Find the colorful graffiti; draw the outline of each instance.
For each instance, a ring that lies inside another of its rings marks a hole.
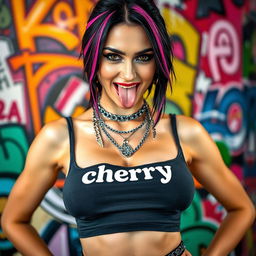
[[[2,213],[5,203],[10,192],[17,178],[21,172],[24,166],[26,155],[28,148],[28,142],[27,133],[23,126],[16,124],[5,124],[0,127],[0,138],[1,142],[0,147],[0,157],[1,161],[0,172],[0,214]],[[10,255],[15,251],[12,245],[7,239],[0,228],[0,251],[4,251]]]
[[[168,90],[166,112],[170,112],[192,116],[201,122],[216,142],[225,162],[240,180],[256,205],[256,64],[256,22],[255,15],[256,7],[252,1],[226,0],[222,1],[180,0],[158,0],[157,3],[164,18],[174,46],[176,78],[173,93]],[[43,124],[64,116],[76,116],[85,110],[88,106],[89,95],[87,82],[82,79],[82,64],[79,58],[80,44],[88,16],[96,1],[90,0],[30,0],[10,1],[0,0],[0,173],[0,215],[13,185],[23,168],[29,145]],[[51,216],[49,220],[40,220],[43,228],[38,230],[54,255],[81,255],[81,248],[73,217],[67,213],[62,200],[62,189],[65,176],[60,174],[55,186],[47,193],[41,205],[42,210]],[[215,198],[203,189],[200,184],[196,183],[197,191],[191,207],[182,214],[182,237],[193,256],[200,255],[209,244],[219,224],[225,216],[225,211]],[[247,233],[245,237],[231,255],[236,256],[253,256],[256,252],[256,229],[254,225]],[[13,255],[17,251],[0,230],[0,255]]]
[[[220,151],[225,162],[245,186],[251,198],[255,203],[256,148],[255,131],[255,117],[256,113],[255,104],[255,69],[255,11],[255,3],[253,8],[248,7],[249,2],[233,1],[168,1],[160,0],[158,3],[166,22],[174,43],[175,65],[177,76],[177,81],[174,86],[174,93],[168,95],[167,111],[190,115],[200,121],[208,131],[219,147]],[[198,190],[202,196],[200,203],[203,207],[203,221],[208,220],[212,224],[218,225],[224,216],[220,206],[213,197],[209,194],[197,183]],[[255,245],[255,226],[247,232],[246,236],[233,253],[235,255],[255,255],[256,251]],[[188,247],[196,256],[204,249],[193,243],[196,248],[190,247],[188,242]],[[245,39],[244,50],[242,47],[242,21],[246,18],[244,29]],[[200,227],[198,223],[196,241],[200,236]],[[242,73],[242,63],[246,65],[244,70],[245,80]],[[241,16],[244,11],[245,16]]]

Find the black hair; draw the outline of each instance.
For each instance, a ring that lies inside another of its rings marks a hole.
[[[94,107],[98,112],[97,101],[98,97],[101,93],[102,89],[100,83],[97,82],[97,71],[99,67],[99,63],[103,48],[110,30],[114,26],[120,23],[133,24],[141,25],[144,29],[152,45],[156,64],[156,71],[152,82],[148,89],[148,95],[149,95],[155,83],[155,90],[153,98],[153,114],[157,111],[157,116],[155,120],[155,124],[157,123],[165,107],[167,87],[169,83],[172,91],[172,78],[175,76],[172,62],[173,56],[171,41],[166,28],[165,22],[153,0],[99,0],[93,9],[89,18],[85,32],[82,41],[82,45],[81,56],[83,57],[84,69],[84,78],[87,79],[90,85],[90,105]]]

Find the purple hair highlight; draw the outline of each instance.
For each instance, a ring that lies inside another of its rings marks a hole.
[[[132,8],[138,13],[144,17],[149,24],[155,37],[160,53],[161,57],[162,57],[162,61],[160,61],[157,55],[156,56],[161,66],[161,68],[168,79],[170,82],[170,73],[165,57],[163,48],[163,44],[161,42],[161,37],[156,25],[153,19],[149,16],[147,12],[143,10],[140,6],[136,5],[135,4]],[[164,105],[166,101],[166,99],[164,96],[160,104],[160,106],[157,112],[156,119],[155,117],[154,125],[156,125],[160,118],[160,115]],[[162,66],[162,62],[163,62],[163,65],[165,66]]]
[[[109,14],[108,15],[102,24],[100,28],[100,30],[98,34],[96,47],[95,52],[94,60],[93,60],[91,72],[89,80],[91,96],[92,96],[93,104],[93,105],[95,109],[97,114],[98,114],[98,112],[97,99],[96,99],[92,89],[92,82],[95,75],[97,60],[98,62],[99,50],[100,44],[103,32],[108,22],[111,17],[115,12],[116,11],[114,11]]]
[[[164,105],[165,105],[166,101],[166,99],[167,98],[163,97],[161,103],[160,102],[160,107],[158,111],[157,110],[157,114],[154,122],[154,126],[157,124],[160,118],[161,110],[162,110]]]
[[[92,40],[94,37],[96,32],[95,32],[88,42],[87,43],[87,44],[84,49],[83,55],[85,56],[87,52]]]
[[[149,16],[147,12],[143,10],[140,6],[136,5],[135,4],[132,8],[144,17],[147,21],[152,29],[152,31],[154,35],[157,42],[157,44],[159,48],[161,56],[163,61],[164,66],[163,68],[161,64],[162,71],[163,70],[164,74],[165,72],[167,78],[169,79],[170,74],[167,63],[166,64],[165,54],[164,56],[163,46],[160,39],[161,38],[159,32],[155,23],[151,17]],[[161,61],[158,62],[161,63]]]
[[[95,17],[90,21],[87,23],[86,29],[87,29],[99,18],[103,15],[109,11],[106,11],[102,13]]]

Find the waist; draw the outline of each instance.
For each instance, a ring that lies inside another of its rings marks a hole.
[[[155,211],[140,211],[132,210],[134,211],[123,212],[119,212],[98,216],[95,218],[76,218],[77,226],[80,239],[81,238],[91,237],[108,234],[137,231],[149,231],[172,232],[180,232],[180,211],[173,212]]]
[[[162,255],[166,255],[176,248],[180,243],[181,237],[179,232],[169,232],[147,231],[135,231],[131,232],[127,232],[117,233],[92,237],[81,239],[81,243],[84,248],[84,255],[99,255],[106,256],[110,255],[113,256],[118,255],[127,256],[134,255],[138,256],[153,255],[159,256]]]

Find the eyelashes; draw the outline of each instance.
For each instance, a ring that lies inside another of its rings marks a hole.
[[[103,54],[104,57],[109,61],[115,63],[121,62],[122,61],[122,57],[120,55],[112,53],[107,53],[109,54]],[[154,54],[142,54],[144,55],[140,55],[135,58],[135,61],[141,63],[146,63],[150,61],[152,58],[153,60]]]

